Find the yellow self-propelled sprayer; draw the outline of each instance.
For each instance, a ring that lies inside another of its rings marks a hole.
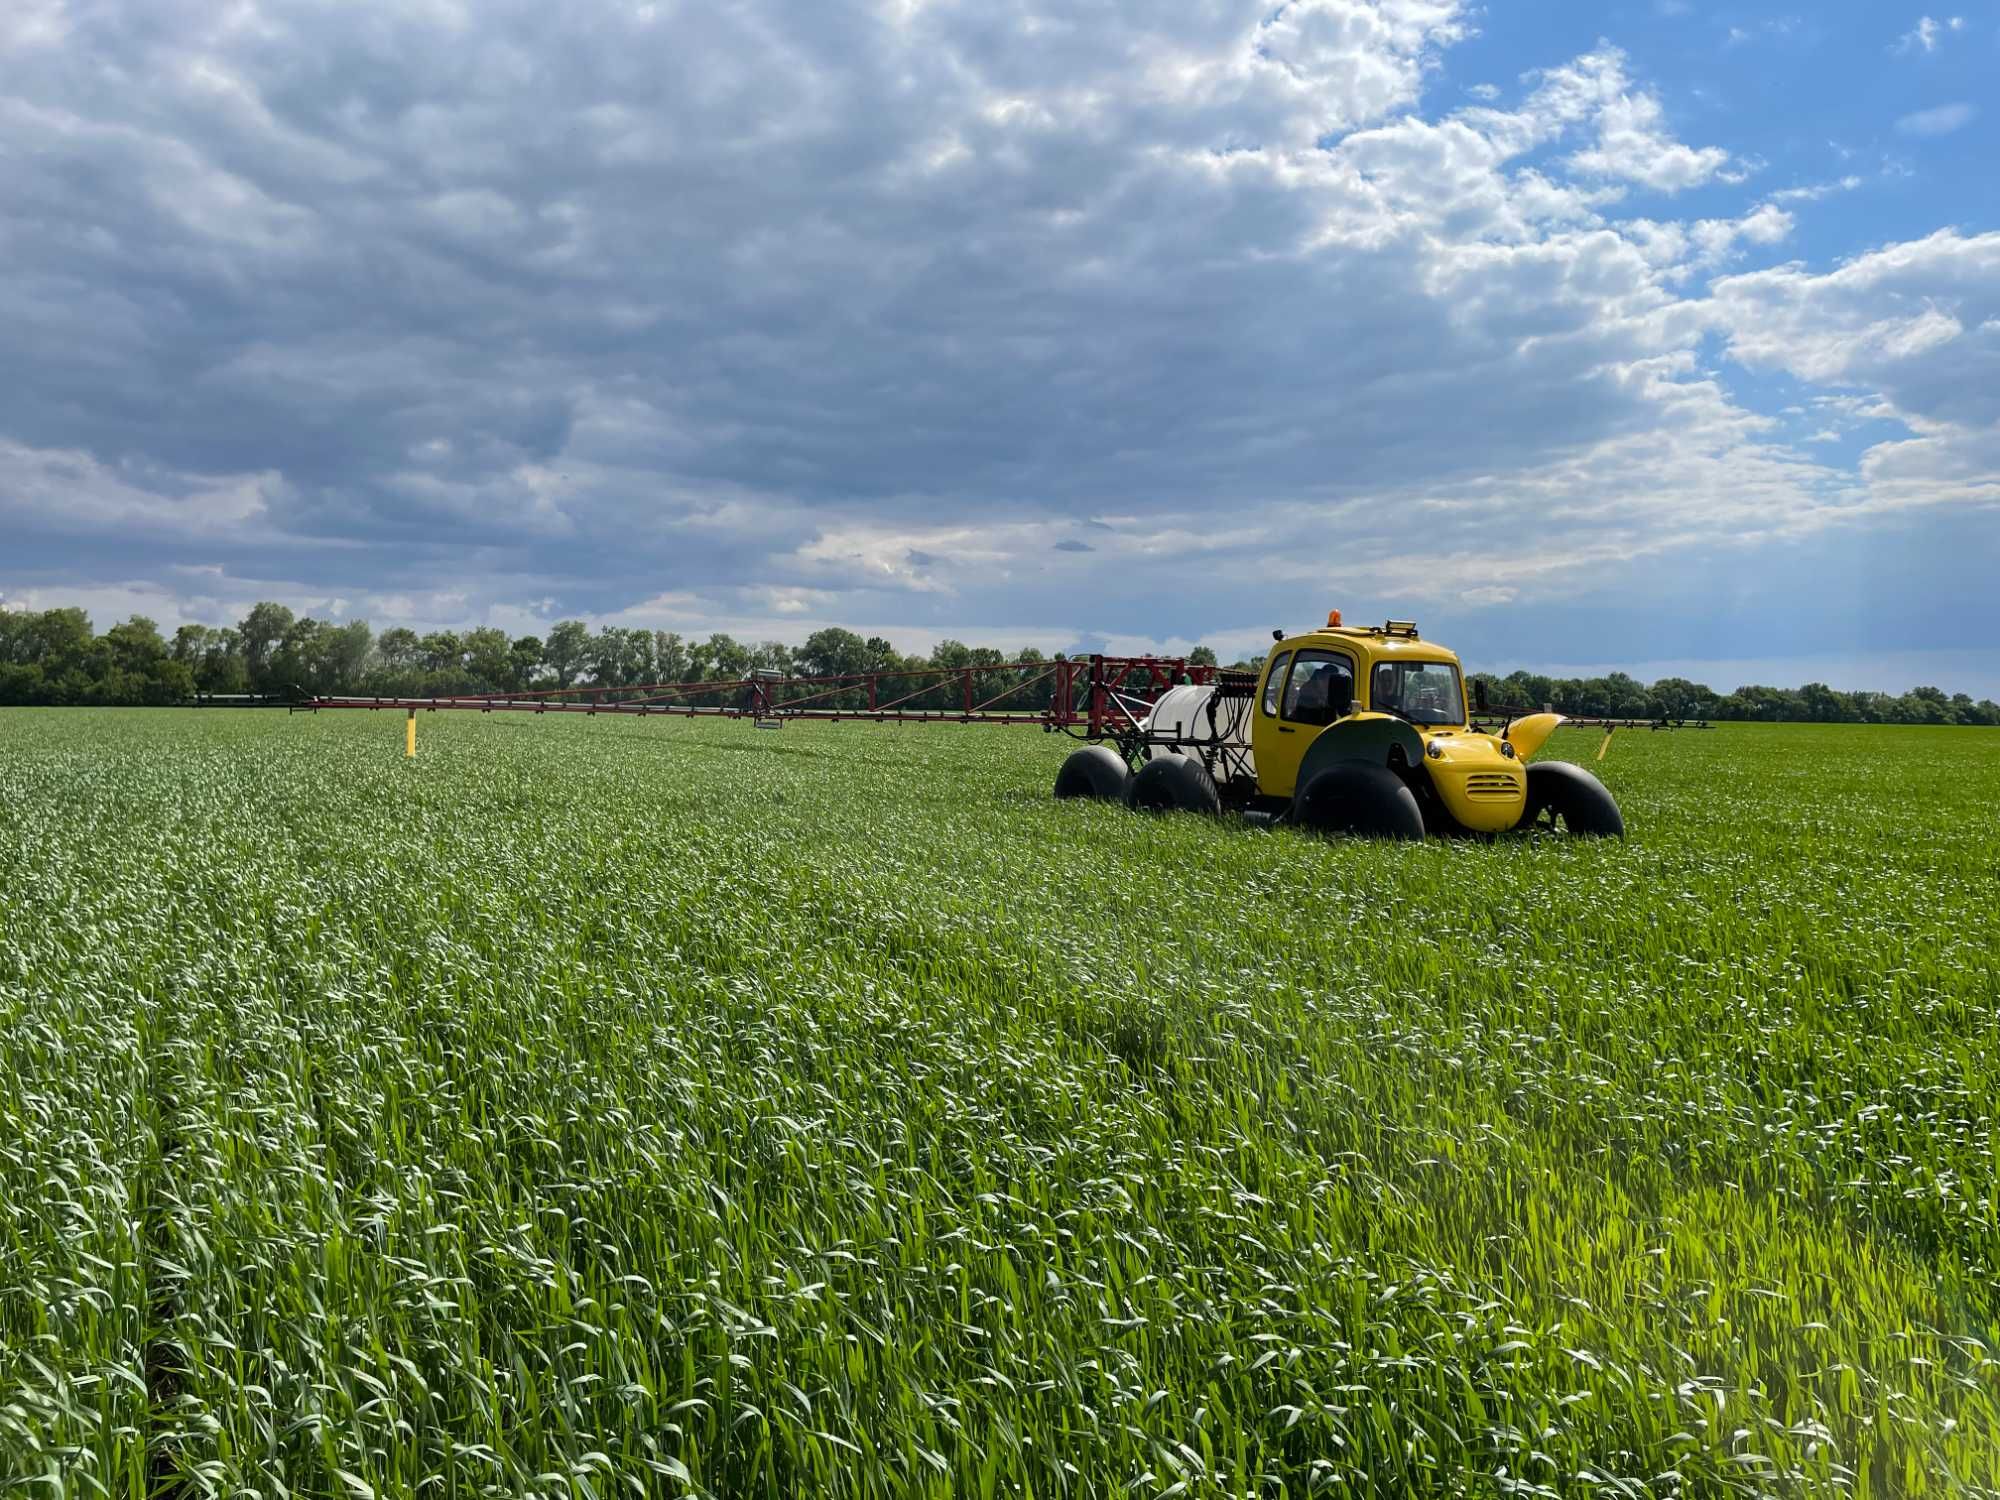
[[[1559,713],[1491,706],[1480,689],[1468,705],[1459,658],[1404,621],[1352,628],[1334,610],[1323,627],[1297,636],[1274,630],[1274,647],[1257,672],[1228,671],[1179,658],[1086,656],[1068,660],[798,677],[764,673],[736,681],[563,688],[503,695],[414,698],[295,695],[286,705],[297,711],[358,709],[406,711],[406,754],[415,755],[415,715],[436,710],[732,717],[776,727],[793,720],[1029,724],[1091,742],[1065,759],[1054,782],[1056,797],[1115,800],[1145,811],[1223,812],[1315,830],[1399,838],[1448,833],[1487,835],[1538,828],[1583,835],[1623,835],[1623,818],[1608,789],[1590,772],[1570,763],[1529,761],[1564,722],[1605,728],[1708,726],[1672,720],[1568,719]]]

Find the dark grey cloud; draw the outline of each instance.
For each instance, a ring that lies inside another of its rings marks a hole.
[[[1702,367],[1701,344],[1763,285],[1745,277],[1726,306],[1691,291],[1695,269],[1784,232],[1772,209],[1750,229],[1617,219],[1623,184],[1666,190],[1731,175],[1727,150],[1675,141],[1615,50],[1555,60],[1520,109],[1424,113],[1424,79],[1466,27],[1457,0],[1301,0],[1278,8],[1193,1],[1082,9],[1035,0],[979,4],[426,4],[42,0],[32,25],[1,26],[0,357],[17,377],[0,384],[0,588],[149,587],[191,609],[287,587],[356,611],[585,612],[782,629],[819,619],[1167,634],[1249,630],[1279,594],[1315,602],[1329,585],[1491,604],[1558,582],[1569,564],[1630,565],[1721,526],[1780,536],[1824,525],[1833,500],[1865,507],[1867,480],[1788,448]],[[1769,292],[1823,332],[1816,299],[1787,281]],[[1890,372],[1911,393],[1942,368],[1916,359]]]

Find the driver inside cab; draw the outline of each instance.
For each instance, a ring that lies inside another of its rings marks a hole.
[[[1301,723],[1327,725],[1344,712],[1352,697],[1351,674],[1343,660],[1314,662],[1309,675],[1295,676],[1284,717]]]
[[[1453,712],[1448,693],[1448,677],[1423,665],[1413,664],[1381,663],[1375,667],[1370,703],[1379,710],[1391,711],[1421,722],[1440,722],[1450,718]]]
[[[1298,721],[1308,723],[1325,723],[1329,699],[1327,669],[1322,667],[1313,672],[1299,692],[1292,716]]]
[[[1397,709],[1401,708],[1396,692],[1397,676],[1393,664],[1384,663],[1377,666],[1374,673],[1370,701],[1372,706],[1378,710]]]

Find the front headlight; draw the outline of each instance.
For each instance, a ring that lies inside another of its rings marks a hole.
[[[1512,759],[1516,758],[1516,751],[1511,742],[1503,741],[1500,748],[1500,751],[1504,758]]]

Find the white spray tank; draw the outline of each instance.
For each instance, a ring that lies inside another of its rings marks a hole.
[[[1170,688],[1156,702],[1142,727],[1156,740],[1166,739],[1167,745],[1154,744],[1154,752],[1179,750],[1200,757],[1204,749],[1217,743],[1241,754],[1245,772],[1255,772],[1249,741],[1249,698],[1218,698],[1215,685],[1181,685]]]

